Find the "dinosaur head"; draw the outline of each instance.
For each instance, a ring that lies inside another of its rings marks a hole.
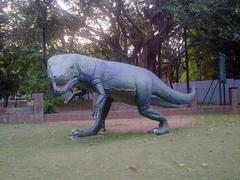
[[[48,74],[48,76],[52,83],[53,88],[56,93],[63,94],[69,92],[72,87],[78,80],[78,69],[76,64],[73,60],[69,59],[57,58],[58,57],[53,57],[48,60],[47,70]]]

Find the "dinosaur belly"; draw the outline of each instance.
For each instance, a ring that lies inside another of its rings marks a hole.
[[[106,92],[107,96],[114,100],[116,102],[122,102],[130,105],[134,105],[136,104],[135,101],[135,91],[131,91],[121,90],[115,89],[111,88],[113,89],[106,89]]]

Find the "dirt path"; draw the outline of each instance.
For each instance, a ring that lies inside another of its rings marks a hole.
[[[148,119],[144,118],[136,118],[132,119],[116,119],[106,120],[106,126],[107,132],[124,132],[122,133],[131,132],[145,132],[150,128],[156,127],[158,126],[158,122],[152,121]],[[198,118],[193,116],[169,116],[168,119],[169,124],[171,128],[176,127],[181,127],[192,126],[197,123],[199,122]],[[93,121],[67,121],[65,122],[49,122],[50,124],[55,123],[62,123],[64,124],[69,123],[78,125],[89,125],[93,123]]]

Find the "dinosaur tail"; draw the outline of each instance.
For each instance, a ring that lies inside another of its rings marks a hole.
[[[185,107],[189,104],[182,104],[178,105],[180,104],[175,104],[165,100],[160,97],[159,97],[152,95],[150,103],[151,103],[151,105],[159,106],[165,108],[176,108]]]
[[[174,90],[169,87],[164,83],[161,80],[157,79],[159,80],[154,79],[153,86],[153,95],[157,96],[161,98],[167,102],[168,102],[172,104],[179,105],[183,105],[190,104],[192,101],[196,93],[195,84],[193,84],[191,93],[186,94],[178,92]]]

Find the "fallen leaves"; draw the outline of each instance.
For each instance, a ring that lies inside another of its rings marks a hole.
[[[192,169],[188,167],[186,169],[189,171],[193,170]]]
[[[208,163],[202,163],[201,166],[208,166]]]
[[[183,168],[187,170],[188,171],[192,171],[192,168],[186,166],[185,164],[181,163],[177,163],[178,166]],[[208,163],[204,162],[205,163],[201,163],[200,166],[208,166]]]
[[[185,164],[179,163],[181,164],[177,164],[181,167],[185,167]]]
[[[127,168],[128,171],[135,172],[137,171],[137,167],[134,165],[128,165]]]
[[[181,163],[178,163],[178,166],[183,167],[185,167],[185,164]],[[188,171],[189,171],[193,170],[189,167],[186,167],[187,172]]]

